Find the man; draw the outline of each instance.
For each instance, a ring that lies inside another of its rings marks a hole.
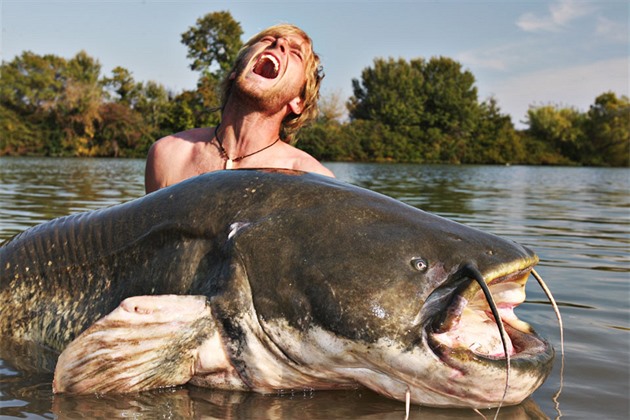
[[[313,51],[311,39],[300,29],[292,25],[277,25],[264,30],[246,43],[239,53],[234,66],[223,83],[222,100],[222,122],[215,128],[196,128],[162,138],[151,147],[147,160],[145,174],[145,188],[148,193],[197,175],[211,171],[226,169],[268,167],[294,169],[318,173],[333,177],[333,173],[311,156],[291,145],[296,132],[307,122],[315,118],[322,76],[318,57]]]

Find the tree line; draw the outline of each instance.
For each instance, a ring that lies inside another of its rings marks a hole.
[[[509,116],[502,113],[495,98],[479,102],[474,76],[457,62],[447,57],[434,57],[428,60],[421,59],[403,60],[377,58],[371,67],[364,69],[360,79],[353,79],[353,95],[346,103],[350,121],[341,124],[333,111],[328,113],[325,105],[319,120],[301,135],[301,147],[317,156],[331,160],[434,163],[503,164],[511,163],[608,166],[630,166],[630,104],[628,97],[606,92],[598,96],[587,112],[550,105],[529,108],[526,117],[526,130],[516,130]]]
[[[320,102],[321,113],[318,119],[299,133],[297,146],[324,161],[411,162],[422,163],[561,164],[568,165],[630,166],[630,102],[628,97],[605,92],[598,96],[587,112],[554,105],[530,107],[526,116],[526,130],[516,130],[509,116],[502,113],[495,98],[479,101],[474,75],[455,60],[445,57],[411,59],[375,58],[373,64],[363,70],[360,79],[352,79],[353,95],[345,101],[337,93],[323,97]],[[144,157],[152,143],[165,135],[195,127],[216,125],[220,120],[218,93],[219,84],[243,43],[241,25],[227,12],[213,12],[202,17],[181,36],[181,42],[187,47],[191,70],[199,74],[197,88],[176,93],[153,81],[138,82],[127,68],[115,67],[109,75],[102,75],[100,62],[83,51],[68,59],[49,54],[40,55],[27,51],[0,66],[0,155],[91,156]]]

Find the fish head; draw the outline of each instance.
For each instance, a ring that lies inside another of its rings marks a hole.
[[[532,327],[517,318],[513,309],[525,300],[525,283],[538,258],[533,251],[516,243],[420,210],[383,195],[335,181],[320,180],[314,183],[303,183],[290,192],[291,200],[281,203],[278,194],[271,202],[261,205],[260,217],[236,225],[245,227],[234,238],[251,290],[254,307],[263,331],[293,369],[304,366],[304,376],[315,377],[311,385],[316,389],[322,380],[343,382],[348,379],[391,398],[404,401],[408,391],[413,402],[421,405],[477,408],[520,403],[542,384],[550,373],[554,352],[550,344],[535,333]],[[508,339],[504,342],[487,300],[472,272],[480,273],[489,289],[504,325]],[[509,389],[504,393],[508,364],[505,348],[510,356]]]

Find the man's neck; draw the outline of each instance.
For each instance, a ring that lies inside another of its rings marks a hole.
[[[285,116],[278,113],[271,115],[255,110],[248,110],[247,107],[236,106],[228,101],[225,108],[222,113],[222,117],[219,132],[220,139],[223,146],[229,156],[238,156],[252,152],[268,145],[278,139],[282,120]]]

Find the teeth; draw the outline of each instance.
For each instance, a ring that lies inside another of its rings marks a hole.
[[[279,68],[279,62],[273,55],[265,54],[261,57],[264,58],[269,59],[274,65],[274,71],[277,72]]]
[[[516,319],[514,320],[510,320],[509,323],[511,326],[521,331],[522,332],[528,333],[532,333],[533,331],[530,325],[526,322],[521,320]]]
[[[519,319],[515,317],[513,318],[503,320],[512,327],[522,332],[527,333],[532,333],[532,329],[530,325],[526,322]]]

